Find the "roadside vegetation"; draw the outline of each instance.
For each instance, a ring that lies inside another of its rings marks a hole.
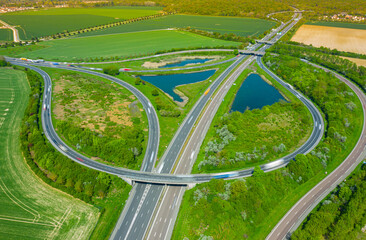
[[[229,181],[213,180],[208,183],[200,184],[185,193],[172,238],[179,239],[186,237],[190,239],[209,237],[216,239],[239,239],[243,238],[256,239],[264,239],[287,211],[309,190],[325,177],[325,172],[330,172],[336,168],[352,150],[360,135],[362,128],[362,107],[357,97],[349,87],[330,74],[302,62],[298,59],[287,56],[277,56],[265,55],[264,63],[283,79],[307,96],[319,107],[324,114],[326,123],[326,131],[323,141],[310,153],[306,155],[299,154],[295,160],[290,162],[286,168],[267,173],[262,172],[259,167],[255,168],[253,177]]]
[[[288,154],[293,151],[304,143],[310,135],[312,128],[311,116],[306,107],[295,97],[257,66],[255,63],[251,68],[258,72],[265,79],[277,88],[290,102],[281,101],[269,106],[265,106],[261,109],[246,110],[244,113],[238,112],[231,112],[231,106],[236,96],[237,92],[248,75],[247,71],[241,75],[229,91],[224,101],[220,106],[203,143],[199,154],[193,168],[193,173],[215,172],[219,172],[246,168],[278,159]]]
[[[187,32],[183,32],[171,30],[160,30],[162,31],[140,32],[112,35],[68,39],[64,39],[55,41],[48,41],[37,43],[37,45],[45,47],[42,49],[37,49],[34,51],[28,51],[16,54],[11,54],[11,48],[7,51],[2,52],[2,54],[10,56],[26,57],[35,59],[41,58],[58,61],[86,61],[91,58],[110,57],[129,57],[149,54],[161,51],[184,48],[227,47],[236,47],[241,43],[208,38]]]
[[[63,138],[78,151],[89,156],[93,159],[126,168],[138,170],[142,162],[146,148],[148,127],[146,115],[143,111],[142,106],[133,94],[119,85],[103,79],[99,77],[86,74],[47,68],[45,70],[49,73],[53,81],[53,100],[52,104],[53,118],[53,122],[59,134]]]
[[[29,70],[24,72],[26,72],[31,90],[29,96],[29,102],[21,125],[20,138],[21,149],[24,157],[28,165],[38,177],[48,184],[86,202],[94,205],[100,209],[100,216],[97,224],[91,236],[91,239],[104,239],[108,238],[122,210],[131,187],[118,177],[94,170],[83,166],[71,160],[56,150],[45,138],[41,124],[41,103],[43,88],[43,81],[40,75]]]
[[[98,208],[80,201],[47,185],[38,177],[34,174],[28,166],[22,154],[20,147],[20,141],[19,130],[21,127],[22,120],[28,101],[28,95],[30,92],[27,76],[24,72],[10,68],[0,67],[0,136],[2,140],[0,147],[0,168],[1,172],[0,179],[0,239],[41,239],[45,238],[60,239],[89,238],[97,222],[99,215]]]
[[[366,200],[366,166],[364,161],[357,167],[355,171],[340,184],[324,199],[317,206],[308,216],[297,230],[291,235],[291,239],[295,240],[304,239],[364,239],[366,236],[366,216],[365,218],[366,208],[365,204]]]

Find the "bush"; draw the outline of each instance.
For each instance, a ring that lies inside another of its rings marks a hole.
[[[119,75],[119,69],[115,66],[110,66],[103,68],[103,72],[110,75],[114,76]]]

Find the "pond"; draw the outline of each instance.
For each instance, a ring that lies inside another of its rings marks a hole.
[[[174,90],[176,86],[194,83],[198,82],[203,81],[211,77],[216,71],[215,69],[211,69],[213,70],[200,71],[202,72],[187,73],[177,74],[165,75],[143,76],[144,75],[139,76],[142,80],[150,83],[159,88],[163,91],[168,94],[172,97],[174,101],[182,102],[183,100],[180,96],[173,91]]]
[[[238,91],[231,107],[231,111],[236,111],[243,112],[248,109],[252,110],[253,109],[260,109],[264,106],[273,104],[282,100],[286,101],[277,89],[269,84],[265,81],[257,74],[250,74],[244,81],[242,85]]]
[[[162,66],[158,67],[160,68],[164,68],[179,67],[185,66],[189,64],[201,64],[211,60],[213,59],[187,59],[179,62],[169,64]]]

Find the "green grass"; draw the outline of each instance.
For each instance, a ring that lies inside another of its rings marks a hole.
[[[89,37],[70,39],[58,40],[43,42],[39,43],[39,46],[43,46],[46,48],[14,54],[19,57],[24,56],[30,58],[43,58],[52,60],[69,61],[75,61],[89,58],[102,57],[125,56],[131,56],[141,54],[149,54],[163,50],[169,50],[175,48],[203,47],[228,46],[237,46],[241,43],[219,40],[206,37],[187,32],[171,31],[163,31],[140,32],[113,35]],[[3,50],[4,54],[6,55],[6,50]]]
[[[337,22],[317,21],[312,21],[310,22],[306,22],[307,25],[309,25],[326,26],[331,27],[346,28],[355,29],[366,30],[366,24],[356,23]]]
[[[82,202],[50,187],[33,174],[23,158],[20,149],[19,131],[24,112],[27,105],[29,88],[25,73],[11,69],[0,68],[0,138],[2,143],[0,146],[0,169],[1,173],[0,178],[0,239],[42,239],[46,238],[63,239],[88,238],[96,224],[99,215],[98,209]],[[56,224],[60,222],[63,224]]]
[[[116,8],[58,8],[46,9],[35,11],[23,11],[10,13],[1,15],[0,18],[11,25],[18,26],[20,37],[22,39],[30,39],[34,37],[42,37],[66,31],[66,30],[71,31],[80,29],[109,23],[139,17],[156,14],[159,12],[159,8],[129,7],[118,7]]]
[[[0,41],[12,41],[13,39],[13,34],[12,30],[8,29],[0,29]]]
[[[240,36],[258,36],[271,28],[275,25],[275,22],[261,19],[231,17],[202,16],[188,15],[170,15],[162,17],[128,24],[106,29],[84,33],[78,36],[87,36],[118,33],[142,31],[172,28],[182,28],[189,27],[210,32],[217,32],[222,34],[227,33],[233,33]]]

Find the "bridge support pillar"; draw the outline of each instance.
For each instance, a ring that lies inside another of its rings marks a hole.
[[[191,183],[187,185],[187,190],[194,188],[196,185],[196,183]]]
[[[132,186],[134,185],[134,181],[128,178],[123,177],[119,177],[126,182],[128,184]]]

